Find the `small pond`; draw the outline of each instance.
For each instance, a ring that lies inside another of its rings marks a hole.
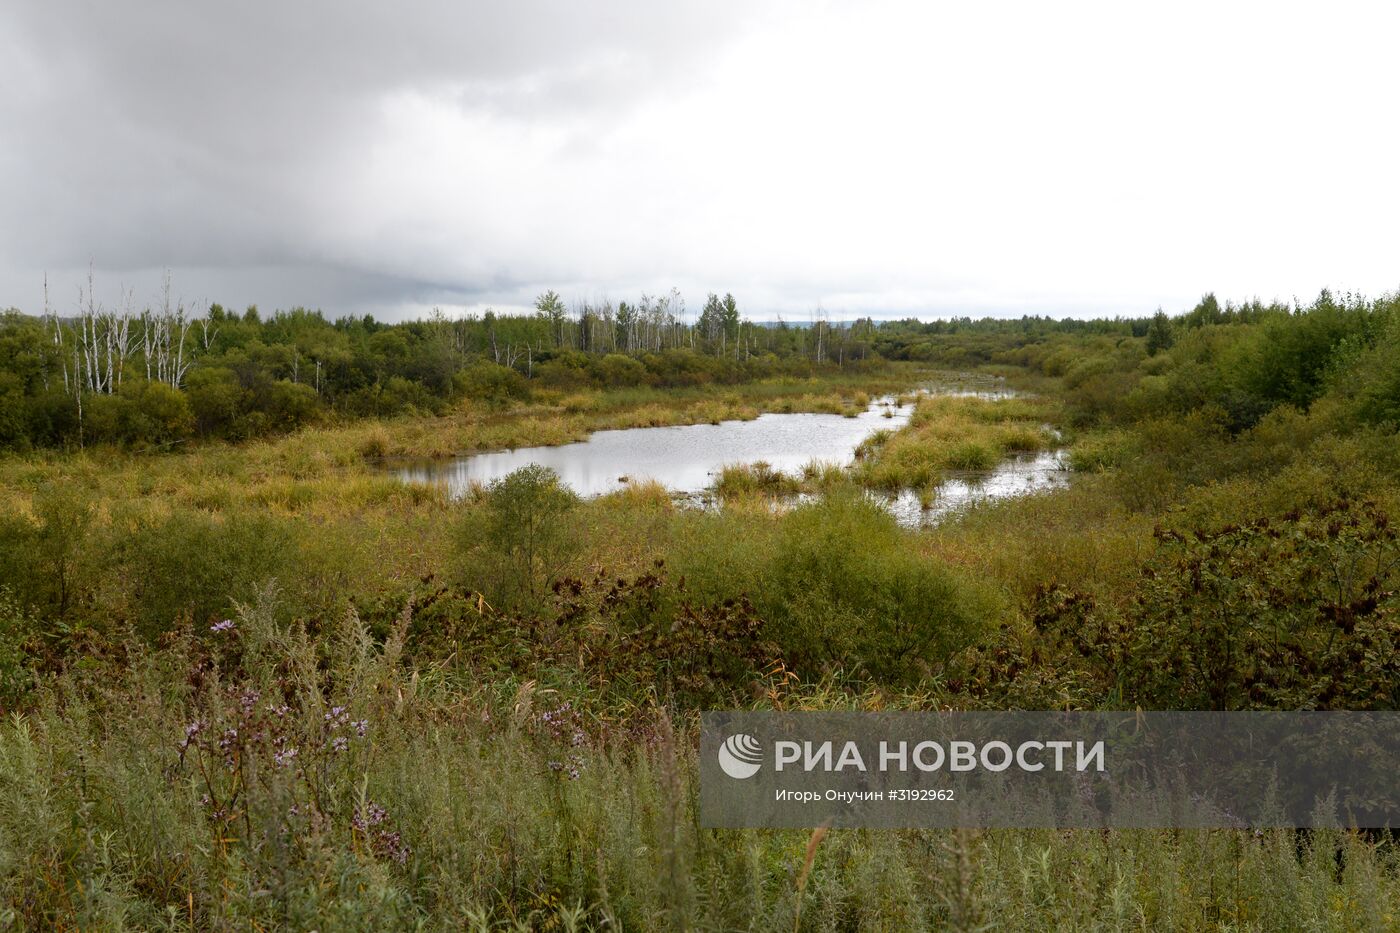
[[[764,461],[782,471],[795,472],[812,460],[849,464],[860,441],[879,428],[897,429],[907,423],[914,405],[881,398],[856,417],[814,413],[764,414],[751,421],[598,431],[582,442],[550,447],[535,447],[479,454],[452,461],[437,461],[396,467],[395,473],[405,481],[445,483],[453,495],[463,495],[473,483],[490,483],[525,465],[538,464],[552,469],[579,495],[593,496],[618,490],[626,480],[656,480],[674,492],[696,495],[708,488],[724,465]]]
[[[462,496],[475,484],[487,484],[531,463],[552,468],[566,485],[585,497],[617,491],[628,481],[656,480],[678,495],[702,504],[721,469],[728,464],[763,462],[793,474],[812,461],[849,465],[860,442],[878,429],[896,430],[908,423],[914,404],[883,397],[854,417],[816,413],[764,414],[751,421],[598,431],[579,443],[483,453],[448,461],[430,461],[393,465],[390,471],[404,482],[444,484],[453,496]],[[938,487],[932,506],[925,508],[913,491],[882,499],[902,524],[916,526],[931,524],[954,511],[980,501],[1009,497],[1058,487],[1068,482],[1062,450],[1009,458],[991,471],[954,473]],[[1000,387],[959,385],[924,390],[941,394],[1004,398],[1015,393]]]

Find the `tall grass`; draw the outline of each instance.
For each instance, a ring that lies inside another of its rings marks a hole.
[[[715,491],[723,498],[728,499],[757,495],[781,497],[794,495],[801,491],[802,485],[798,478],[774,468],[764,461],[745,464],[728,464],[722,467],[714,484]]]
[[[1285,831],[831,831],[818,840],[810,832],[707,830],[696,824],[695,724],[687,717],[643,713],[625,730],[571,712],[554,696],[528,685],[464,685],[404,665],[394,634],[380,647],[354,618],[346,618],[318,645],[264,604],[245,609],[223,641],[202,646],[192,632],[162,654],[137,652],[124,674],[58,682],[31,711],[0,724],[0,891],[8,921],[30,928],[476,929],[487,926],[730,929],[929,928],[1388,929],[1400,914],[1400,879],[1391,849],[1353,834],[1322,831],[1301,838]],[[299,742],[301,775],[252,743],[237,744],[240,768],[257,771],[231,809],[204,799],[227,789],[235,774],[219,757],[218,730],[237,720],[253,690],[257,706],[286,706],[278,730]],[[330,731],[350,736],[342,752],[324,744],[327,717],[343,705],[348,723]],[[194,721],[214,737],[201,761],[197,741],[181,748]]]
[[[865,485],[884,490],[915,489],[936,485],[947,471],[986,472],[1010,454],[1046,449],[1054,440],[1042,425],[1054,415],[1055,405],[1047,400],[1016,397],[1001,399],[921,395],[908,425],[898,432],[876,431],[857,451],[858,466],[856,474]]]
[[[289,438],[159,457],[117,453],[36,454],[0,462],[0,913],[15,928],[313,929],[654,928],[717,929],[1396,929],[1400,879],[1393,842],[1343,832],[830,831],[814,846],[810,832],[706,830],[697,824],[698,708],[927,709],[973,703],[971,688],[950,683],[963,658],[1036,643],[1036,611],[1045,592],[1067,587],[1099,612],[1131,616],[1162,527],[1190,531],[1349,496],[1400,509],[1392,431],[1336,433],[1325,411],[1280,414],[1233,438],[1206,417],[1169,419],[1082,436],[1085,470],[1066,491],[979,506],[920,533],[902,529],[848,481],[927,489],[947,472],[1055,442],[1040,426],[1057,418],[1054,399],[922,399],[910,428],[870,439],[850,473],[819,463],[784,481],[750,467],[732,471],[736,494],[717,510],[678,508],[663,487],[638,479],[559,518],[569,537],[529,613],[497,597],[511,523],[490,526],[491,490],[451,502],[437,488],[404,486],[379,473],[378,458],[573,438],[599,428],[811,405],[847,410],[883,387],[828,379],[658,393],[646,389],[541,398],[527,406],[305,431]],[[771,484],[792,482],[815,496],[785,511],[768,508]],[[1051,683],[1059,672],[1032,661],[1009,678]],[[1102,696],[1062,692],[1061,705],[1106,703]]]

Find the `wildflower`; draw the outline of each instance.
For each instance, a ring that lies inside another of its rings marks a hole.
[[[384,807],[372,801],[368,801],[355,811],[351,821],[353,828],[367,840],[372,851],[377,855],[388,858],[401,865],[405,864],[411,851],[403,841],[400,833],[386,828],[387,813]]]
[[[381,831],[376,840],[376,849],[400,865],[405,865],[411,850],[403,843],[399,832]]]
[[[225,619],[210,626],[210,631],[214,633],[219,633],[230,632],[236,630],[236,625],[234,621],[229,619]]]
[[[200,720],[196,720],[186,725],[184,731],[184,737],[179,747],[182,751],[188,748],[195,738],[202,730],[205,724]]]
[[[387,816],[387,810],[373,801],[368,801],[364,806],[358,809],[352,819],[352,825],[362,832],[366,832],[370,827],[377,826],[384,822]]]
[[[332,739],[328,746],[333,752],[338,754],[347,750],[348,746],[348,738],[341,736],[337,736]]]
[[[296,759],[298,751],[296,747],[291,747],[274,753],[274,763],[279,767],[283,767],[289,765]]]
[[[368,721],[363,719],[352,722],[351,724],[355,729],[358,736],[362,738],[366,736],[368,729]]]

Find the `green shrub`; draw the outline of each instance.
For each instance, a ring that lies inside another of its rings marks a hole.
[[[639,361],[631,357],[616,353],[610,353],[598,360],[595,366],[596,379],[599,384],[605,387],[634,387],[645,384],[648,375],[646,367]]]
[[[558,476],[549,469],[531,463],[490,484],[479,503],[469,504],[456,532],[464,582],[469,588],[481,591],[504,604],[530,606],[538,604],[579,544],[567,520],[579,501],[578,496],[560,483]]]
[[[235,437],[235,427],[249,400],[248,395],[232,370],[222,367],[196,368],[189,375],[186,382],[186,391],[197,430],[202,434],[223,437]]]
[[[8,587],[0,586],[0,711],[9,711],[22,703],[34,681],[33,664],[30,654],[30,643],[40,629],[38,622],[24,607]]]
[[[235,512],[224,517],[193,510],[176,510],[167,517],[140,520],[121,532],[121,564],[131,586],[134,619],[139,631],[152,640],[184,619],[205,627],[232,614],[235,603],[251,601],[256,587],[274,579],[294,580],[299,572],[292,532],[287,523],[261,512]]]
[[[66,619],[89,596],[96,574],[94,554],[102,552],[101,544],[92,534],[95,516],[93,502],[85,491],[71,483],[46,483],[35,491],[33,499],[33,519],[17,514],[0,515],[0,580],[11,584],[13,596],[49,619]]]
[[[1400,539],[1387,514],[1373,503],[1347,499],[1292,509],[1282,515],[1212,526],[1157,528],[1157,547],[1141,569],[1139,585],[1124,605],[1095,598],[1073,585],[1043,585],[1032,604],[1032,631],[1006,634],[993,648],[971,653],[977,659],[969,668],[961,658],[955,688],[990,697],[990,704],[1116,706],[1194,710],[1290,709],[1393,709],[1400,704]]]
[[[123,439],[129,443],[163,445],[186,439],[193,434],[196,422],[189,399],[182,391],[160,382],[129,382],[123,386],[122,396],[131,403],[123,410],[122,427]]]
[[[821,670],[857,666],[881,681],[911,682],[938,668],[944,660],[989,625],[999,606],[989,592],[956,572],[911,552],[892,516],[877,503],[857,492],[840,491],[794,510],[783,519],[771,561],[765,566],[753,597],[783,658],[810,676]]]
[[[514,400],[528,399],[529,391],[524,377],[514,370],[487,360],[478,360],[455,374],[452,381],[455,394],[461,397],[494,405],[504,405]]]

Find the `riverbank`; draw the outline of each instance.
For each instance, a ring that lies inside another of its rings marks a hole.
[[[0,506],[25,513],[33,489],[46,483],[74,483],[99,500],[152,500],[217,512],[245,505],[289,513],[327,515],[341,507],[371,508],[380,502],[436,500],[436,492],[401,489],[378,468],[385,459],[445,459],[475,452],[565,444],[583,440],[595,431],[753,419],[763,412],[820,412],[842,414],[863,409],[872,396],[906,391],[931,375],[928,368],[904,364],[866,373],[665,390],[647,389],[536,391],[530,402],[495,405],[465,403],[450,415],[369,420],[304,429],[288,436],[242,443],[209,442],[165,452],[133,452],[107,446],[67,453],[41,452],[0,458]]]

